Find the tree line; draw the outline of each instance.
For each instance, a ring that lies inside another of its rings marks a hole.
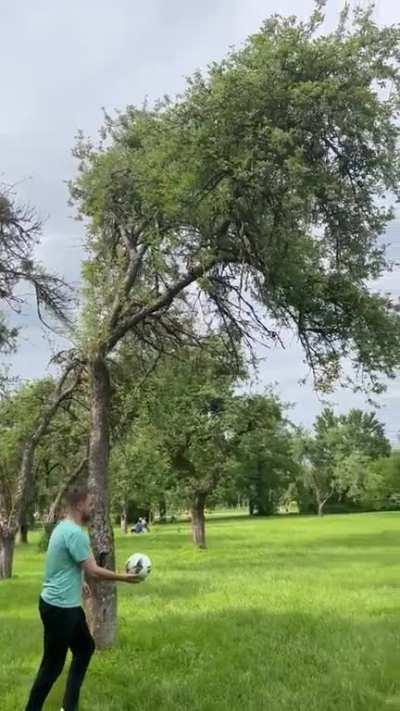
[[[355,409],[339,416],[327,406],[316,419],[312,431],[308,432],[290,422],[290,412],[272,391],[256,394],[239,394],[232,366],[217,350],[223,345],[214,338],[204,348],[191,350],[167,359],[136,389],[137,378],[130,353],[120,359],[112,414],[110,478],[111,514],[125,532],[139,514],[164,522],[171,515],[189,511],[194,543],[202,548],[206,546],[205,511],[220,506],[231,507],[247,505],[250,515],[265,516],[289,511],[324,514],[325,510],[340,511],[396,509],[400,507],[400,452],[393,451],[376,414]],[[69,486],[87,478],[88,399],[87,385],[83,385],[73,398],[62,404],[38,446],[35,459],[34,484],[20,522],[20,539],[25,543],[28,527],[40,522],[45,543],[62,509],[62,498]],[[47,379],[26,384],[5,394],[0,403],[0,445],[2,453],[0,491],[6,516],[11,514],[23,451],[37,419],[56,383]]]

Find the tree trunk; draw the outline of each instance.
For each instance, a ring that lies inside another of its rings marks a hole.
[[[192,532],[194,544],[202,549],[206,548],[205,529],[205,513],[204,513],[206,498],[206,494],[197,494],[192,504],[191,509]]]
[[[161,496],[159,500],[159,519],[160,523],[164,523],[166,522],[166,518],[167,510],[166,501],[164,496]]]
[[[121,515],[121,519],[120,523],[121,531],[124,535],[128,533],[128,520],[127,507],[125,503],[122,507]]]
[[[98,565],[114,570],[115,562],[113,532],[109,517],[108,496],[109,425],[110,387],[108,369],[103,357],[99,355],[90,363],[91,389],[91,426],[89,448],[89,488],[93,498],[94,512],[90,525],[90,533],[93,552]],[[116,637],[117,617],[117,599],[115,583],[95,581],[91,586],[92,594],[87,605],[89,621],[96,645],[100,649],[111,647]]]
[[[318,501],[318,516],[322,517],[324,514],[324,507],[326,503],[325,499],[321,501]]]
[[[39,542],[39,548],[40,552],[46,552],[48,548],[49,541],[52,533],[54,529],[57,524],[57,521],[52,521],[48,520],[43,523],[43,530],[41,538]]]
[[[28,535],[29,527],[25,519],[21,524],[20,526],[19,533],[19,542],[22,544],[28,544]]]
[[[11,578],[12,574],[15,543],[15,533],[12,531],[4,528],[0,532],[0,579]]]

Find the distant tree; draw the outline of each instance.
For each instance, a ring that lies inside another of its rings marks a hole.
[[[250,514],[265,516],[277,511],[282,496],[295,475],[296,463],[293,454],[292,438],[282,405],[277,397],[271,394],[243,396],[237,399],[236,421],[233,452],[233,464],[236,474],[238,492],[249,501]]]
[[[136,510],[140,510],[148,512],[157,504],[171,486],[170,477],[170,464],[167,452],[164,446],[161,434],[146,417],[147,412],[141,412],[127,432],[124,438],[116,444],[112,451],[110,463],[111,473],[111,495],[113,509],[120,512],[121,530],[127,533],[128,519],[128,511],[134,505]]]
[[[205,510],[207,502],[229,472],[233,422],[232,411],[235,402],[233,389],[238,377],[242,374],[228,357],[223,337],[204,339],[203,348],[184,350],[179,357],[166,359],[159,367],[150,382],[146,394],[147,426],[154,430],[154,447],[165,463],[166,486],[158,488],[158,495],[168,492],[190,509],[194,544],[202,548],[206,547]],[[147,435],[149,444],[152,436]]]
[[[384,457],[374,461],[369,462],[367,474],[362,488],[359,493],[359,500],[361,504],[369,508],[378,510],[383,509],[394,509],[398,510],[400,507],[400,451],[393,451],[390,457]]]
[[[0,521],[6,520],[12,510],[15,494],[15,489],[25,441],[30,434],[43,402],[49,395],[53,387],[51,379],[27,384],[14,391],[4,394],[0,401]]]
[[[389,456],[391,449],[389,440],[385,436],[384,427],[377,419],[375,413],[367,413],[354,409],[343,415],[335,415],[331,408],[325,408],[315,421],[313,435],[304,434],[303,443],[303,485],[313,493],[318,514],[322,516],[326,503],[336,496],[353,502],[361,498],[361,494],[367,477],[369,463],[381,457]]]
[[[7,485],[7,496],[0,496],[0,578],[11,577],[16,534],[26,514],[34,486],[35,458],[38,448],[48,431],[50,424],[57,413],[62,403],[70,399],[80,380],[81,375],[80,366],[71,360],[64,369],[59,379],[50,385],[48,396],[39,402],[35,396],[35,386],[33,386],[33,398],[31,412],[33,417],[29,418],[29,407],[26,416],[23,408],[21,412],[14,411],[14,404],[11,397],[11,403],[6,403],[10,409],[14,422],[10,430],[5,416],[5,436],[7,441],[8,434],[12,439],[12,444],[7,452],[12,460],[12,464],[7,467],[7,479],[12,482],[12,487]],[[24,436],[22,440],[20,432],[20,426]]]

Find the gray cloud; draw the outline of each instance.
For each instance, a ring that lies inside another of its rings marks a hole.
[[[185,76],[215,59],[220,59],[231,45],[237,45],[258,28],[265,16],[274,12],[308,16],[313,5],[312,0],[237,0],[149,0],[145,3],[136,3],[131,0],[85,0],[71,0],[67,3],[38,0],[34,3],[18,0],[8,4],[0,1],[0,21],[2,32],[0,51],[2,74],[0,126],[0,176],[17,184],[20,197],[31,202],[47,220],[39,256],[48,267],[64,275],[71,283],[78,284],[82,246],[82,225],[72,220],[64,181],[73,176],[74,166],[70,151],[78,128],[93,136],[102,120],[101,106],[110,110],[130,103],[141,104],[146,96],[151,100],[168,93],[173,95],[183,89]],[[298,421],[309,425],[321,405],[311,386],[299,387],[297,382],[306,372],[300,347],[291,338],[285,351],[268,351],[260,372],[259,385],[276,381],[285,400],[297,403],[292,415]],[[33,307],[26,306],[17,321],[23,328],[19,350],[12,363],[14,371],[24,377],[37,377],[45,372],[50,350],[48,337],[34,318]],[[400,403],[400,381],[395,381],[382,399],[383,408],[380,413],[393,437],[396,431],[396,409]],[[377,7],[377,18],[382,24],[400,20],[400,10],[396,0],[379,0]],[[393,258],[400,260],[399,223],[395,223],[388,232]],[[360,399],[348,393],[337,392],[334,397],[341,408],[361,403]],[[400,295],[396,274],[388,274],[379,287]],[[328,23],[332,23],[342,5],[342,0],[329,0],[328,5]]]

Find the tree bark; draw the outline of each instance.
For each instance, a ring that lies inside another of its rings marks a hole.
[[[318,516],[322,517],[324,514],[324,509],[326,502],[326,500],[321,500],[323,501],[318,501]]]
[[[90,531],[93,553],[98,565],[114,570],[115,562],[113,532],[109,517],[108,494],[109,427],[110,387],[109,376],[106,362],[102,355],[98,354],[90,364],[91,398],[91,424],[89,448],[89,489],[93,497],[94,511],[90,525]],[[104,649],[112,646],[115,639],[117,626],[117,596],[115,583],[95,581],[91,586],[92,595],[89,599],[87,607],[90,626],[98,649]]]
[[[8,529],[5,527],[0,527],[0,579],[12,578],[13,562],[15,543],[15,531]]]
[[[205,512],[204,514],[206,499],[206,494],[201,493],[196,495],[191,507],[191,513],[192,529],[193,541],[195,545],[202,549],[206,548],[205,527]]]

